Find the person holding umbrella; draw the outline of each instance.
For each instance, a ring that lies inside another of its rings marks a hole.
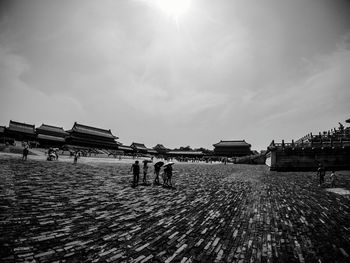
[[[164,162],[160,161],[154,164],[154,175],[155,173],[154,185],[158,185],[160,184],[159,181],[159,175],[162,165],[163,167]]]

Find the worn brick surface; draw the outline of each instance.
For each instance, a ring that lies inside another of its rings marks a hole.
[[[174,178],[176,189],[167,189],[160,186],[142,186],[131,188],[130,164],[95,164],[91,165],[56,162],[34,161],[23,162],[14,158],[0,157],[0,262],[203,262],[350,262],[350,206],[349,197],[328,192],[318,186],[314,173],[272,173],[264,166],[228,165],[218,164],[174,164]],[[342,186],[349,189],[350,184],[348,175],[339,176]]]

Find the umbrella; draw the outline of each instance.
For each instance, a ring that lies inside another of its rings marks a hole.
[[[164,166],[173,165],[175,163],[173,162],[169,162],[164,165]]]
[[[164,163],[165,162],[159,161],[153,165],[155,166],[159,166],[160,167],[164,165]]]

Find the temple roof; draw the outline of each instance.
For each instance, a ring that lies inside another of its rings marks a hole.
[[[201,151],[169,151],[168,154],[181,155],[203,155],[205,154]]]
[[[133,151],[133,150],[134,149],[129,146],[122,145],[118,145],[118,150]]]
[[[48,140],[53,141],[61,142],[65,142],[65,139],[61,137],[46,135],[42,134],[38,134],[37,138],[40,139]]]
[[[157,144],[157,145],[153,147],[153,149],[158,150],[166,150],[168,149],[161,144]]]
[[[212,145],[215,147],[219,146],[222,147],[235,147],[239,146],[239,147],[243,146],[247,147],[248,145],[249,147],[252,145],[248,144],[245,140],[238,140],[226,141],[222,141],[222,140],[218,143]]]
[[[58,133],[59,133],[63,135],[68,135],[68,133],[61,127],[59,127],[43,124],[39,127],[35,129],[38,131],[38,130],[51,132]]]
[[[10,121],[9,125],[8,130],[13,131],[21,132],[22,133],[35,134],[35,125],[28,124],[24,123],[17,122],[10,120]]]
[[[99,128],[89,126],[85,125],[79,124],[76,122],[75,121],[74,125],[71,130],[67,131],[70,132],[74,132],[92,135],[101,137],[117,139],[119,138],[115,136],[111,133],[111,130],[107,130]]]
[[[147,150],[147,148],[144,144],[138,143],[133,142],[130,146],[130,147],[138,149]]]

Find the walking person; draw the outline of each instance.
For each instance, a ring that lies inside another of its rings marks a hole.
[[[76,164],[78,159],[80,156],[80,152],[78,151],[77,150],[74,154],[74,164]]]
[[[29,147],[28,143],[25,142],[24,145],[23,153],[22,160],[25,160],[26,162],[27,158],[29,151]]]
[[[148,163],[147,165],[148,161],[146,160],[144,160],[143,163],[144,163],[143,168],[143,184],[145,184],[146,186],[147,182],[147,177],[148,167]]]
[[[170,162],[164,165],[164,174],[163,185],[167,187],[172,187],[172,177],[173,171],[172,166],[174,163],[172,162]]]
[[[133,187],[136,187],[138,185],[139,179],[140,169],[139,162],[137,159],[134,164],[132,164],[131,170],[133,173]]]
[[[323,165],[320,162],[319,167],[317,171],[317,175],[319,178],[319,185],[321,188],[324,182],[325,173],[325,169]]]
[[[161,184],[159,182],[159,176],[161,168],[164,163],[165,162],[157,162],[154,166],[154,175],[155,173],[154,185],[157,185]]]
[[[331,188],[337,187],[336,186],[336,182],[337,178],[336,177],[334,169],[331,173],[330,177],[331,183]]]

